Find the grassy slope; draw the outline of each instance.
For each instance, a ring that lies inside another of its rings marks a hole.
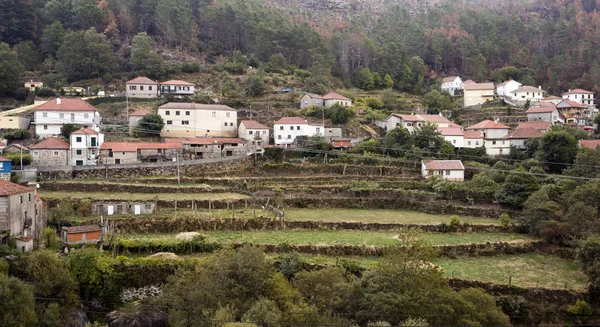
[[[224,243],[245,242],[257,244],[278,244],[283,243],[313,245],[357,245],[385,246],[397,244],[395,237],[399,232],[395,231],[356,231],[352,230],[332,231],[290,230],[282,231],[226,231],[204,232],[200,233],[207,237],[207,241]],[[418,236],[433,245],[449,245],[493,242],[532,241],[531,237],[521,234],[499,233],[470,233],[466,234],[442,233],[422,233]],[[176,234],[132,234],[123,236],[129,239],[141,238],[148,239],[173,239]]]
[[[293,221],[313,221],[336,222],[352,222],[375,223],[424,224],[434,224],[449,223],[451,215],[436,215],[410,211],[398,210],[372,210],[350,209],[287,209],[285,219]],[[474,217],[460,217],[462,222],[479,225],[499,225],[500,220]]]

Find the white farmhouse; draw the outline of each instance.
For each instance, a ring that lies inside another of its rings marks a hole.
[[[144,76],[140,76],[126,82],[126,93],[127,97],[132,98],[154,98],[158,97],[158,82],[150,79]]]
[[[274,140],[276,145],[289,145],[294,143],[297,136],[324,136],[324,125],[320,124],[310,124],[305,120],[299,117],[284,117],[274,123],[273,132],[274,130]]]
[[[101,146],[104,142],[104,134],[87,128],[83,128],[72,133],[70,137],[70,155],[71,165],[75,166],[88,165],[94,165],[98,164],[98,158]]]
[[[464,131],[459,127],[438,127],[437,130],[445,140],[452,144],[455,148],[463,148],[464,146]]]
[[[85,101],[78,98],[64,98],[66,99],[57,98],[57,99],[49,101],[35,108],[34,112],[35,124],[35,133],[41,138],[60,135],[63,124],[72,124],[91,129],[98,132],[101,119],[99,112],[95,107]]]
[[[176,96],[191,96],[195,94],[195,85],[192,83],[180,80],[171,80],[160,83],[160,95],[168,95],[170,94]]]
[[[467,131],[479,131],[483,133],[484,141],[484,145],[486,149],[486,153],[493,156],[500,155],[506,155],[510,154],[510,142],[505,137],[509,134],[510,127],[490,120],[486,120],[466,128]]]
[[[464,142],[463,147],[466,148],[476,148],[484,146],[485,142],[482,131],[472,130],[465,130],[464,133]]]
[[[257,147],[269,144],[269,139],[270,135],[268,127],[256,121],[252,120],[242,120],[238,128],[238,136],[245,140],[250,147]]]
[[[460,182],[464,181],[464,174],[465,168],[460,160],[422,160],[421,163],[422,176],[427,179],[431,178],[433,176],[440,176],[444,179],[450,181],[455,181]]]
[[[237,137],[237,111],[231,107],[223,105],[172,102],[163,105],[158,108],[158,114],[162,117],[165,124],[161,132],[161,136],[166,137]]]
[[[544,97],[544,93],[545,91],[541,89],[541,86],[537,88],[532,86],[522,86],[517,89],[509,93],[509,97],[515,101],[522,103],[529,101],[530,103],[541,102]]]
[[[460,77],[456,76],[450,76],[442,79],[441,90],[443,91],[447,91],[450,95],[455,96],[459,92],[455,92],[460,90],[461,92],[464,88],[464,86],[463,82]]]
[[[339,104],[343,106],[351,106],[352,104],[352,100],[344,96],[334,92],[329,92],[329,93],[323,96],[323,103],[325,107],[329,107],[335,104]]]
[[[446,118],[441,115],[411,114],[392,114],[382,121],[376,124],[388,131],[398,127],[402,127],[408,130],[412,134],[425,123],[430,123],[434,124],[439,128],[444,128],[453,126],[453,123]]]
[[[589,91],[581,89],[577,89],[571,90],[569,88],[569,91],[562,94],[562,98],[577,102],[578,103],[586,105],[594,105],[594,92]]]
[[[510,146],[522,149],[527,147],[527,144],[533,139],[541,138],[544,135],[540,131],[533,128],[520,128],[516,129],[507,135],[506,138],[509,140]]]
[[[507,80],[497,85],[496,89],[497,95],[501,97],[508,96],[509,96],[510,93],[519,88],[523,85],[522,84],[516,81],[512,80]]]

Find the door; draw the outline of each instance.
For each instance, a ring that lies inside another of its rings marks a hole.
[[[114,213],[114,206],[112,205],[110,205],[107,207],[108,211],[108,215],[113,215]]]
[[[140,215],[141,213],[141,206],[139,205],[135,205],[134,208],[134,214],[136,215]]]
[[[91,140],[91,146],[93,147],[97,146],[96,143],[96,137],[92,137]]]

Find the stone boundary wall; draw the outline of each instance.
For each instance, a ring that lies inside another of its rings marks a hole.
[[[273,231],[282,230],[353,230],[376,231],[388,231],[404,229],[414,229],[430,233],[461,232],[465,233],[474,232],[481,233],[485,232],[492,233],[513,233],[515,229],[489,225],[472,225],[466,226],[462,225],[453,229],[446,226],[438,225],[392,224],[349,222],[296,221],[289,221],[267,218],[245,219],[237,219],[225,218],[221,219],[203,218],[139,218],[111,219],[107,217],[117,233],[178,233],[192,231],[242,231],[269,230]],[[98,224],[98,218],[82,222],[83,225]],[[204,216],[209,214],[203,211]]]
[[[120,184],[113,182],[109,183],[99,182],[91,182],[87,183],[79,182],[60,182],[60,183],[49,181],[39,183],[41,188],[46,191],[80,192],[117,192],[140,193],[231,193],[235,191],[225,188],[215,188],[199,186],[185,186],[179,187],[175,184],[167,185],[154,185],[150,184],[134,185],[124,182]]]

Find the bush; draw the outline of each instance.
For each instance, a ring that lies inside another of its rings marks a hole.
[[[383,101],[377,98],[371,97],[368,98],[364,100],[367,106],[371,108],[376,110],[381,109],[385,106]]]
[[[13,166],[17,166],[21,164],[21,157],[23,165],[29,165],[32,161],[32,157],[30,154],[24,153],[22,155],[19,153],[8,153],[4,154],[4,158],[5,157],[12,160],[12,164]]]
[[[182,72],[187,73],[199,73],[201,68],[199,63],[193,62],[191,63],[184,63],[181,68]]]
[[[311,77],[312,74],[309,71],[300,69],[295,69],[294,71],[294,75],[301,78],[306,78]]]
[[[36,90],[36,95],[42,97],[53,97],[57,94],[52,89],[48,88],[42,88],[38,90]]]
[[[450,219],[449,227],[454,230],[456,230],[460,227],[461,223],[460,219],[457,215],[453,215],[452,217],[451,215],[451,221]]]
[[[27,130],[20,129],[16,130],[11,130],[7,132],[3,135],[3,137],[9,140],[21,140],[30,138],[30,132]]]
[[[500,217],[500,223],[503,228],[507,228],[510,226],[511,222],[510,217],[508,214],[509,213],[502,213]]]

